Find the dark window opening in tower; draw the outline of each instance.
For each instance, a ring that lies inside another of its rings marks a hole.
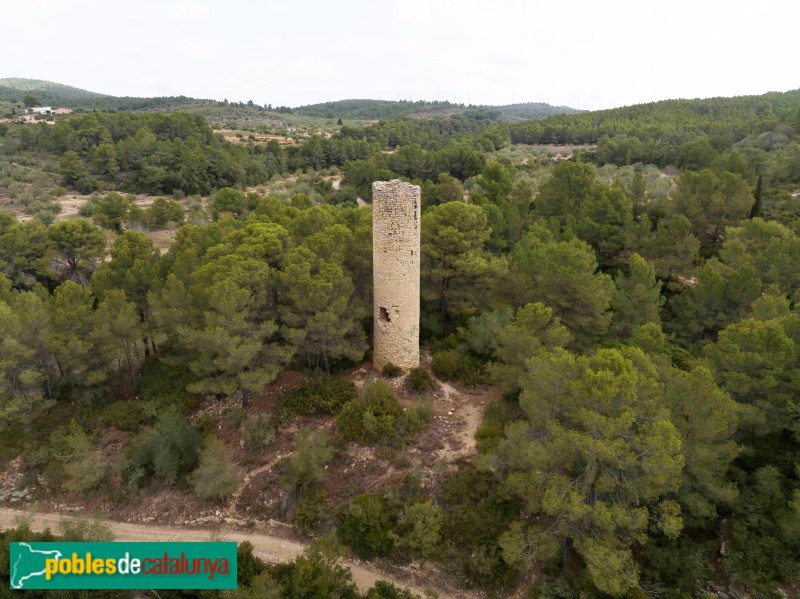
[[[390,322],[391,318],[389,313],[387,309],[383,307],[379,307],[379,316],[381,321],[386,322]]]

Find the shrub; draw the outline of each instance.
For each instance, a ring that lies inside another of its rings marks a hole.
[[[338,563],[342,553],[335,538],[328,534],[318,540],[292,562],[275,566],[270,569],[270,574],[279,583],[285,597],[293,597],[355,599],[359,596],[353,581],[350,569]]]
[[[475,434],[476,446],[479,453],[487,453],[496,448],[499,444],[503,437],[503,428],[497,421],[491,420],[485,420],[478,428]]]
[[[64,477],[63,484],[69,490],[75,492],[82,492],[96,487],[104,475],[104,465],[90,438],[73,419],[67,431],[55,434],[52,441],[51,453],[55,460],[61,464],[64,470]]]
[[[98,423],[106,428],[112,427],[118,430],[136,432],[151,419],[147,412],[147,407],[148,403],[141,400],[119,400],[111,403],[103,407],[97,414],[96,418]]]
[[[495,475],[490,472],[477,470],[474,466],[467,466],[446,479],[440,498],[442,513],[441,531],[443,537],[452,543],[449,557],[455,567],[461,570],[461,574],[474,583],[499,588],[514,578],[516,572],[502,559],[498,539],[519,516],[520,504],[506,498]]]
[[[112,192],[104,196],[92,200],[91,214],[97,224],[102,227],[121,233],[124,223],[128,217],[129,212],[133,204],[130,197],[122,195],[116,192]]]
[[[434,415],[433,402],[433,397],[427,393],[419,396],[418,399],[415,410],[417,415],[422,422],[426,422],[431,421]]]
[[[241,429],[243,440],[243,446],[247,451],[256,453],[265,450],[274,440],[276,431],[269,414],[260,414],[256,415],[247,415],[241,425]]]
[[[325,507],[325,495],[323,489],[316,487],[304,494],[295,508],[294,521],[295,526],[302,531],[306,532],[310,532],[318,528],[322,519],[323,511]]]
[[[350,547],[356,555],[363,559],[367,559],[388,554],[393,549],[393,541],[390,535],[392,522],[392,516],[384,499],[378,495],[370,494],[365,494],[351,501],[344,510],[342,522],[338,531],[342,542]]]
[[[191,471],[197,465],[200,442],[198,433],[184,417],[180,415],[176,409],[172,408],[160,414],[154,426],[144,429],[131,446],[123,463],[123,478],[133,486],[141,486],[149,476],[156,475],[170,483],[174,482],[181,476]]]
[[[452,381],[457,380],[463,370],[465,363],[463,354],[457,350],[453,349],[451,350],[444,350],[436,352],[433,356],[431,365],[434,373],[441,379]]]
[[[210,207],[214,220],[217,220],[222,213],[229,213],[238,218],[243,217],[247,212],[247,196],[241,191],[226,187],[219,190],[213,194]]]
[[[162,229],[171,223],[178,224],[182,223],[184,219],[184,211],[182,206],[178,201],[161,198],[156,198],[153,202],[149,209],[146,211],[145,220],[148,226],[152,229]]]
[[[283,470],[283,475],[281,479],[281,484],[285,490],[297,496],[306,490],[323,482],[326,476],[325,466],[333,456],[333,450],[330,446],[328,434],[323,432],[306,431],[301,431],[297,450],[292,456],[282,461],[281,466]]]
[[[407,412],[398,402],[391,387],[386,382],[376,382],[365,386],[361,396],[348,402],[342,409],[337,420],[337,426],[342,439],[346,441],[355,441],[363,445],[380,443],[390,445],[402,444],[409,436],[419,431],[423,426],[416,412]]]
[[[236,490],[238,483],[230,450],[217,437],[207,437],[200,455],[198,466],[189,477],[189,481],[195,493],[202,499],[214,501],[219,501]]]
[[[344,187],[334,191],[329,195],[327,196],[326,201],[330,204],[340,206],[357,206],[357,192],[353,189],[349,187]]]
[[[79,207],[78,211],[78,215],[83,217],[88,218],[92,216],[95,210],[99,196],[93,195],[88,201]]]
[[[383,376],[390,378],[396,378],[402,374],[402,369],[398,366],[392,363],[388,363],[383,367],[382,372]]]
[[[315,415],[325,415],[337,413],[344,404],[357,396],[355,385],[343,377],[325,375],[311,377],[302,387],[288,394],[282,398],[281,407],[287,408],[292,414]]]
[[[178,405],[181,412],[188,414],[196,409],[203,400],[201,395],[188,393],[186,389],[190,384],[195,383],[198,379],[188,368],[176,365],[167,352],[159,351],[159,357],[148,357],[143,361],[139,380],[139,395],[143,400],[172,405]]]
[[[434,354],[431,365],[433,371],[438,378],[449,381],[457,381],[468,386],[475,386],[488,383],[489,378],[482,364],[473,357],[458,350],[451,349],[439,351]]]
[[[400,589],[393,584],[382,580],[378,580],[373,587],[368,590],[365,599],[417,599],[419,596],[406,589]]]
[[[114,538],[114,534],[110,527],[99,516],[88,517],[84,512],[69,518],[62,518],[59,522],[59,528],[61,532],[61,540],[68,542],[111,542]]]
[[[406,382],[407,387],[414,392],[419,393],[435,389],[437,385],[436,382],[429,372],[423,368],[419,367],[415,367],[410,370]]]
[[[475,435],[477,448],[480,453],[487,453],[496,448],[502,439],[505,426],[510,422],[523,418],[524,414],[514,396],[505,396],[488,404],[485,409],[483,421],[477,430]]]
[[[406,506],[398,516],[398,534],[391,535],[400,549],[419,559],[424,560],[433,558],[441,541],[442,512],[438,505],[430,500]]]

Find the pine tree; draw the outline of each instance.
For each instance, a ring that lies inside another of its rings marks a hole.
[[[756,188],[754,194],[755,201],[754,202],[749,215],[750,219],[762,216],[762,211],[763,175],[759,175]]]
[[[612,303],[613,317],[612,328],[617,337],[621,340],[627,339],[637,326],[650,322],[655,323],[660,323],[660,309],[664,302],[661,292],[661,283],[657,281],[654,267],[638,254],[634,254],[629,261],[629,271],[627,277],[621,273],[616,277],[615,283],[617,288]]]

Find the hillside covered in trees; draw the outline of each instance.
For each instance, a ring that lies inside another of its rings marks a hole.
[[[132,110],[153,108],[163,106],[177,107],[194,101],[184,96],[151,98],[119,97],[93,92],[62,84],[41,80],[18,78],[2,78],[0,82],[0,100],[15,102],[28,95],[33,96],[42,105],[64,106],[81,110]]]
[[[527,103],[497,106],[479,106],[456,104],[446,101],[394,101],[359,99],[353,99],[295,107],[294,113],[310,116],[349,119],[368,119],[373,120],[393,118],[403,115],[446,116],[471,110],[481,109],[498,113],[512,120],[537,119],[560,113],[568,114],[579,112],[575,109],[561,106],[556,107],[543,103]]]
[[[579,111],[565,106],[554,106],[544,103],[526,103],[498,106],[470,106],[443,101],[399,101],[360,99],[345,100],[295,107],[264,105],[254,104],[252,100],[245,103],[191,98],[184,96],[162,97],[118,97],[84,90],[70,86],[42,80],[18,78],[1,78],[0,83],[0,101],[17,102],[30,95],[43,105],[64,106],[80,110],[129,110],[133,111],[191,109],[202,112],[221,107],[247,106],[278,114],[288,114],[325,119],[340,119],[358,121],[394,118],[403,115],[419,115],[425,117],[447,116],[471,110],[483,110],[497,113],[507,119],[514,121],[543,118],[555,114],[571,114]]]
[[[88,499],[112,512],[168,492],[176,505],[207,506],[256,521],[277,518],[306,535],[335,540],[361,559],[431,568],[442,580],[497,596],[560,598],[733,596],[786,598],[800,591],[800,91],[751,97],[672,101],[509,124],[491,110],[470,110],[440,118],[399,116],[296,143],[226,142],[198,115],[109,112],[70,115],[53,125],[0,124],[0,251],[0,465],[33,487],[37,501]],[[396,177],[422,187],[422,368],[363,373],[369,369],[372,300],[371,183]],[[358,596],[333,555],[316,552],[285,566],[255,567],[236,596],[276,596]],[[429,435],[454,406],[442,397],[490,396],[469,448],[449,462]],[[233,494],[254,463],[265,467],[245,502]],[[59,197],[78,192],[85,200],[78,216],[64,219]],[[159,252],[154,233],[167,231],[171,242]],[[386,587],[367,597],[403,597]]]

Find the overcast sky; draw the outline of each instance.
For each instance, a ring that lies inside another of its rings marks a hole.
[[[793,0],[591,1],[539,0],[131,0],[27,0],[2,3],[3,34],[0,38],[0,77],[26,77],[49,80],[107,94],[137,96],[178,95],[292,106],[346,98],[435,99],[478,104],[499,104],[539,101],[591,110],[669,98],[744,95],[800,88],[799,49],[800,2]]]

